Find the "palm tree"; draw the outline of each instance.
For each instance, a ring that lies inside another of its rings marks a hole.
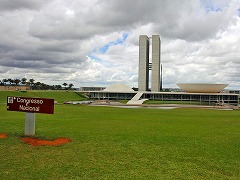
[[[30,87],[32,87],[34,83],[35,80],[31,78],[30,80],[29,78]]]
[[[13,80],[16,86],[21,82],[21,80],[16,78],[16,79]]]
[[[21,80],[21,84],[24,84],[25,86],[27,79],[26,78],[22,78]]]
[[[10,86],[13,82],[13,79],[9,78],[8,81],[10,84]]]
[[[67,85],[69,85],[65,82],[62,84],[65,88],[65,90]]]

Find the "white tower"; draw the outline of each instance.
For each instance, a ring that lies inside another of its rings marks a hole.
[[[140,35],[139,40],[139,67],[138,86],[138,91],[148,91],[149,89],[149,70],[152,70],[152,76],[151,91],[159,92],[160,90],[160,53],[161,43],[159,35],[152,35],[152,63],[149,63],[149,39],[150,38],[145,35]]]

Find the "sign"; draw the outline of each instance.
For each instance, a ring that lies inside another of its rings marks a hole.
[[[34,113],[40,113],[53,114],[54,112],[54,99],[38,98],[20,97],[7,97],[7,110],[10,111],[18,111]]]

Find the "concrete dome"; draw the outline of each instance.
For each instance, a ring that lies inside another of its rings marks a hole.
[[[127,85],[123,84],[114,84],[112,85],[111,85],[107,87],[102,91],[113,92],[134,92],[134,90]]]
[[[193,83],[180,83],[176,85],[180,87],[180,88],[186,92],[193,93],[217,93],[221,92],[224,88],[228,86],[228,84],[209,84]]]

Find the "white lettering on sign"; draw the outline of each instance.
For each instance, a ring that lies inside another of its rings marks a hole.
[[[39,99],[41,100],[37,99],[26,99],[18,97],[17,100],[17,102],[21,103],[25,103],[27,107],[29,103],[34,104],[43,104],[43,100]]]
[[[30,111],[38,112],[40,109],[40,107],[33,107],[20,105],[19,108],[19,110],[27,111],[25,110]]]
[[[53,114],[54,112],[54,99],[38,98],[20,97],[7,97],[7,110],[10,111],[22,111],[34,113],[40,113]]]

